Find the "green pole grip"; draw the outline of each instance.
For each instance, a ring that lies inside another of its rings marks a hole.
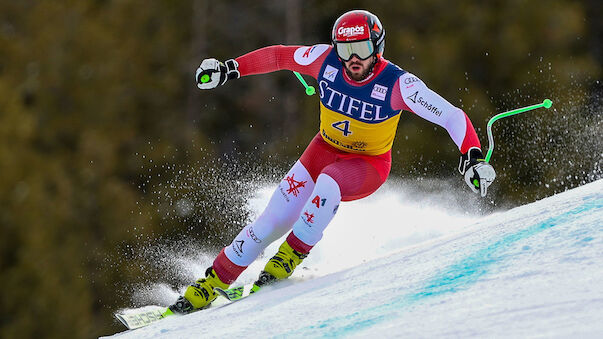
[[[549,99],[545,99],[542,103],[529,106],[501,113],[496,115],[490,119],[487,125],[487,131],[489,143],[489,148],[485,158],[485,162],[489,162],[493,152],[494,146],[494,142],[491,129],[494,122],[502,118],[522,113],[528,111],[544,107],[548,109],[552,106],[552,101]]]
[[[303,78],[299,72],[293,71],[293,72],[305,88],[305,91],[308,96],[315,94],[315,88],[312,86],[308,86],[306,82]]]

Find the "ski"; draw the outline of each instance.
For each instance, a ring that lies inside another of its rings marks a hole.
[[[169,307],[154,305],[149,305],[138,308],[122,310],[114,313],[114,315],[124,326],[130,330],[141,328],[149,325],[170,316],[179,315],[171,311]],[[216,292],[224,298],[216,298],[209,307],[196,310],[190,313],[193,313],[207,309],[224,306],[233,301],[239,300],[260,289],[258,287],[252,292],[254,284],[250,284],[226,290],[215,288]]]
[[[215,291],[222,296],[232,302],[240,300],[260,290],[260,287],[254,283],[250,283],[245,285],[233,288],[225,289],[225,290],[215,286],[214,291]]]
[[[114,316],[127,328],[131,330],[147,326],[170,316],[176,315],[167,307],[155,305],[150,305],[138,308],[122,310],[114,313]],[[260,290],[260,287],[254,283],[250,283],[242,286],[227,289],[215,288],[214,289],[218,295],[224,298],[219,298],[212,303],[211,307],[221,306],[243,299]],[[205,309],[204,308],[193,312],[196,312]]]
[[[160,320],[168,316],[175,315],[169,308],[155,305],[144,306],[144,307],[116,312],[114,316],[130,330],[143,327]]]

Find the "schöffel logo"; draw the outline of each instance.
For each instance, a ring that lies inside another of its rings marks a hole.
[[[237,240],[239,241],[235,241],[235,245],[237,248],[242,254],[243,251],[243,247],[242,249],[244,242],[244,240]]]
[[[238,257],[242,257],[243,255],[243,248],[244,240],[235,240],[231,245],[232,248],[234,252]]]
[[[338,35],[341,36],[347,37],[351,37],[359,35],[363,35],[365,32],[365,27],[363,26],[356,26],[352,27],[340,27],[337,32]]]

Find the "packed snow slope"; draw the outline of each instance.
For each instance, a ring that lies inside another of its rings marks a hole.
[[[520,207],[487,216],[439,215],[437,210],[429,214],[430,205],[406,211],[402,209],[391,211],[394,217],[374,219],[361,234],[346,234],[345,227],[335,227],[332,234],[325,234],[325,246],[314,249],[321,253],[330,249],[331,260],[352,261],[354,265],[329,274],[311,274],[312,261],[308,258],[306,273],[299,273],[291,279],[241,301],[180,317],[168,318],[148,327],[115,335],[121,338],[232,338],[397,337],[482,337],[532,337],[603,338],[603,179],[581,187]],[[467,222],[460,230],[448,232],[434,229],[424,232],[417,227],[402,237],[383,233],[380,229],[384,220],[389,220],[390,225],[402,229],[414,220],[404,217],[405,213],[415,216],[425,213],[424,220],[435,219],[444,224],[451,225]],[[357,261],[354,253],[364,249],[353,237],[366,238],[373,253],[370,241],[383,242],[383,252],[370,260]],[[359,203],[340,211],[337,220],[349,212],[352,219],[363,204]],[[401,243],[414,237],[416,245],[404,245],[396,249],[390,242]],[[386,196],[363,203],[383,202]],[[354,249],[346,247],[349,242],[357,245]],[[250,268],[257,275],[258,267]],[[438,233],[435,238],[425,234]]]

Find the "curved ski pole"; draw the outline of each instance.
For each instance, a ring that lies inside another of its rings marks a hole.
[[[293,71],[293,72],[305,88],[305,91],[308,96],[315,94],[315,88],[312,86],[308,86],[308,85],[299,72]]]
[[[545,99],[542,103],[529,106],[501,113],[496,115],[490,119],[487,125],[487,132],[489,143],[489,148],[485,158],[485,162],[489,162],[493,152],[494,146],[494,142],[491,128],[494,122],[502,118],[517,114],[536,109],[543,107],[549,109],[552,105],[552,101],[549,99]]]

